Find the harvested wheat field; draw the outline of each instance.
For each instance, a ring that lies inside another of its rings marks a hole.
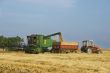
[[[0,53],[0,73],[110,73],[110,51],[106,51],[102,54],[87,54],[81,53],[75,54],[77,53],[63,54],[53,54],[49,53],[41,54],[33,54],[17,53]]]

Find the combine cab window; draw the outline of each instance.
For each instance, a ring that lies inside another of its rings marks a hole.
[[[31,45],[35,45],[36,43],[36,37],[32,37],[28,36],[27,38],[28,40],[28,44]]]

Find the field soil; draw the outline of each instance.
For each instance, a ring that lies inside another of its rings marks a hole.
[[[110,73],[110,51],[104,51],[103,54],[93,54],[77,53],[61,54],[53,54],[49,53],[39,54],[27,54],[19,52],[12,52],[8,53],[0,52],[0,73]]]

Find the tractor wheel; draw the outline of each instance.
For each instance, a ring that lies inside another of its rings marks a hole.
[[[87,51],[86,47],[87,48],[88,47],[82,46],[81,49],[81,53],[86,53]]]
[[[88,54],[91,54],[92,53],[92,49],[90,48],[88,48],[87,51]]]

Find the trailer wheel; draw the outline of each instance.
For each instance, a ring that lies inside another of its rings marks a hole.
[[[75,53],[78,53],[78,50],[75,50]]]

